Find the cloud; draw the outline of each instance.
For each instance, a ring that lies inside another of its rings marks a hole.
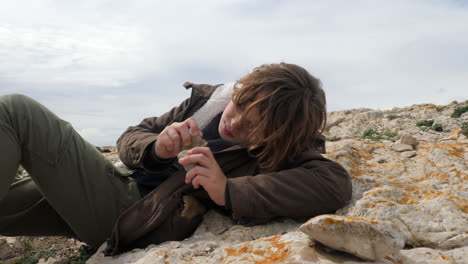
[[[98,137],[100,137],[104,136],[104,133],[100,130],[102,129],[96,128],[84,128],[79,131],[79,133],[82,137],[90,139]]]
[[[415,0],[377,1],[366,0],[346,1],[265,1],[230,0],[226,1],[153,1],[147,0],[135,2],[116,0],[55,1],[51,0],[35,1],[16,0],[3,2],[0,15],[0,93],[22,92],[36,98],[80,129],[95,128],[104,134],[92,136],[96,144],[110,144],[126,127],[137,124],[144,117],[161,114],[187,97],[191,93],[180,86],[183,82],[222,83],[238,79],[259,64],[283,61],[299,64],[321,79],[327,94],[329,110],[336,110],[361,107],[388,109],[393,107],[422,103],[446,104],[455,99],[461,101],[467,98],[468,76],[468,6],[462,1]]]
[[[70,31],[66,28],[52,27],[21,26],[5,24],[0,26],[0,55],[2,59],[0,63],[0,75],[3,79],[20,83],[45,84],[85,85],[90,86],[117,86],[140,77],[148,71],[144,66],[145,57],[143,50],[134,47],[139,47],[143,41],[142,32],[123,27],[94,28],[88,27],[83,27]]]

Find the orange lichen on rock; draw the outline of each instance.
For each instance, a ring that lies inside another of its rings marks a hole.
[[[409,192],[413,192],[417,194],[419,194],[419,190],[420,192],[421,187],[417,186],[416,186],[405,185],[401,187],[403,188],[407,191]]]
[[[378,224],[378,222],[376,221],[371,220],[367,219],[354,217],[347,216],[345,217],[346,221],[351,222],[359,222],[357,221],[367,222],[373,224]]]
[[[397,259],[390,256],[386,256],[384,259],[388,260],[393,263],[397,264],[401,264],[406,263],[401,260],[402,259]]]
[[[350,174],[352,179],[358,179],[359,177],[360,176],[364,174],[364,171],[360,168],[362,164],[360,162],[367,159],[362,154],[357,148],[354,148],[355,152],[353,154],[355,155],[351,155],[350,170]]]
[[[255,249],[253,245],[249,242],[244,244],[239,248],[225,248],[226,255],[223,259],[231,257],[235,258],[226,263],[235,263],[241,261],[249,261],[257,264],[264,263],[268,264],[284,262],[291,252],[288,246],[291,242],[284,242],[280,241],[281,235],[277,235],[270,238],[259,239],[258,241],[270,242],[272,246],[269,246],[264,249]],[[239,260],[234,257],[239,257],[244,255],[248,255]]]
[[[465,199],[465,202],[461,204],[459,204],[453,200],[451,199],[446,199],[449,201],[453,203],[456,208],[466,214],[468,214],[468,204]]]
[[[361,142],[360,144],[354,143],[352,145],[352,153],[349,158],[349,171],[351,176],[353,180],[358,180],[360,176],[367,175],[378,176],[375,174],[380,174],[382,173],[381,169],[385,170],[386,178],[390,178],[399,176],[401,172],[393,172],[395,168],[404,168],[404,163],[394,163],[389,166],[388,164],[377,162],[375,159],[377,150],[386,148],[385,144],[376,144]],[[389,167],[393,170],[388,170]]]
[[[338,216],[340,217],[335,216],[335,219],[331,218],[324,219],[326,220],[320,224],[323,226],[336,225],[336,226],[340,225],[344,222],[365,222],[373,224],[378,224],[378,222],[376,221],[371,220],[367,219],[354,217],[348,216]]]
[[[421,152],[428,152],[436,148],[446,150],[452,155],[456,157],[461,157],[465,152],[466,144],[462,143],[435,143],[437,144],[430,145],[423,147],[419,148],[420,153]]]
[[[459,210],[460,210],[465,213],[468,213],[468,200],[459,197],[451,193],[438,191],[438,192],[427,193],[422,197],[425,199],[430,199],[436,197],[445,197],[445,201],[446,200],[450,202]]]
[[[237,256],[241,255],[241,250],[249,246],[242,246],[241,249],[237,249],[227,248],[224,249],[226,252],[228,256]]]
[[[447,151],[454,156],[459,157],[460,157],[465,153],[465,149],[464,148],[465,144],[459,143],[455,143],[451,144],[447,144],[448,146]]]
[[[444,255],[440,255],[438,256],[433,259],[438,260],[450,261],[450,258],[448,256]]]
[[[405,205],[410,205],[419,204],[419,200],[418,202],[415,197],[411,195],[407,192],[405,192],[404,194],[403,192],[403,197],[402,197],[396,201],[398,204]]]
[[[350,171],[351,177],[354,181],[355,180],[359,178],[359,176],[363,175],[363,173],[364,171],[357,169],[351,169]]]
[[[342,221],[335,220],[330,218],[326,218],[328,219],[324,219],[326,220],[319,225],[325,226],[334,225],[338,226],[338,225],[342,224]]]

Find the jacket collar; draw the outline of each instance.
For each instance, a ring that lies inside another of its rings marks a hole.
[[[191,88],[194,96],[203,97],[207,98],[211,97],[211,96],[218,86],[221,86],[222,84],[215,85],[201,84],[195,84],[191,82],[185,82],[183,85],[187,90]]]

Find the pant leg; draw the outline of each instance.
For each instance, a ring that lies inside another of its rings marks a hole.
[[[28,177],[12,184],[5,198],[0,203],[0,234],[7,236],[58,236],[77,237],[72,230],[51,206],[39,190],[32,179]]]
[[[114,223],[120,214],[127,208],[141,198],[136,184],[131,178],[125,177],[93,146],[80,137],[70,124],[60,119],[47,109],[29,97],[18,95],[0,96],[0,149],[2,149],[0,157],[0,198],[4,197],[7,192],[5,187],[10,185],[20,163],[27,170],[38,189],[43,195],[50,205],[67,224],[80,239],[94,247],[98,247],[110,234]]]

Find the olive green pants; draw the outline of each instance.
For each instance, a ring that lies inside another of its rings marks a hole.
[[[21,95],[0,95],[0,235],[12,236],[25,235],[41,236],[52,235],[74,236],[96,248],[100,246],[110,235],[114,223],[122,212],[141,198],[136,184],[131,177],[126,177],[128,172],[114,166],[92,145],[88,143],[74,130],[70,124],[60,119],[46,108],[31,98]],[[13,181],[20,163],[31,176],[18,182]]]

